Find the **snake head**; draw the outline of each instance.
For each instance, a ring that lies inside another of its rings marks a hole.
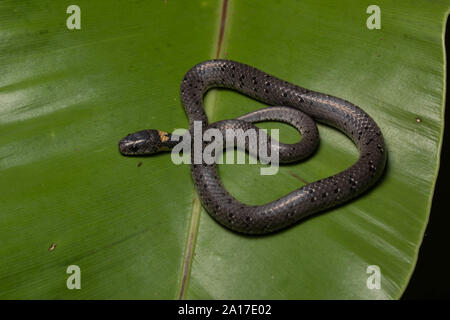
[[[166,132],[161,131],[157,130],[143,130],[128,135],[124,138],[120,140],[119,145],[119,150],[121,154],[130,156],[131,155],[148,155],[156,153],[167,150],[165,143],[169,141],[170,135]]]

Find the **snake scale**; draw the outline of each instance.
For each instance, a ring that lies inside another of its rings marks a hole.
[[[330,177],[310,183],[272,202],[262,205],[247,205],[239,201],[227,192],[219,178],[216,164],[191,164],[191,174],[200,199],[207,212],[219,223],[237,232],[248,234],[265,234],[277,231],[295,224],[313,214],[338,205],[356,197],[368,189],[380,178],[385,166],[387,155],[383,136],[378,126],[372,118],[360,108],[349,102],[336,97],[303,88],[275,77],[248,65],[233,61],[216,59],[203,62],[196,65],[187,72],[181,84],[181,101],[189,119],[191,133],[195,121],[201,121],[204,130],[213,127],[219,129],[222,133],[226,129],[245,129],[256,128],[252,123],[261,121],[276,120],[288,123],[297,128],[302,134],[302,138],[298,144],[279,144],[279,163],[292,162],[304,158],[313,152],[318,143],[318,134],[316,125],[310,118],[333,127],[345,133],[356,145],[359,151],[359,158],[351,167]],[[203,106],[203,99],[205,92],[214,87],[228,88],[249,96],[271,106],[234,119],[221,121],[210,125]],[[172,149],[175,144],[170,133],[156,130],[144,130],[126,136],[119,143],[119,151],[125,155],[145,155]],[[267,143],[271,144],[270,136]],[[204,148],[208,143],[202,143]]]

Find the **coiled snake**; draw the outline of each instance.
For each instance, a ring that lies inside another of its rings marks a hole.
[[[313,152],[318,142],[317,128],[311,118],[336,128],[346,134],[357,146],[360,154],[359,159],[349,168],[335,175],[308,184],[270,203],[254,206],[243,204],[227,192],[220,181],[216,164],[191,164],[191,174],[202,204],[213,218],[223,225],[235,231],[248,234],[265,234],[288,227],[315,213],[338,205],[361,194],[375,183],[383,172],[386,161],[385,143],[381,131],[373,119],[361,109],[349,102],[339,98],[306,89],[284,81],[248,65],[228,60],[209,60],[196,65],[187,72],[181,84],[181,101],[189,119],[191,133],[195,121],[201,121],[203,130],[214,127],[223,132],[227,129],[257,129],[252,122],[275,120],[289,123],[298,129],[302,135],[301,142],[294,144],[279,143],[279,163],[296,161],[307,156]],[[271,106],[231,120],[220,121],[210,125],[203,106],[203,97],[206,91],[214,87],[225,87],[247,95]],[[171,134],[156,130],[143,130],[127,136],[119,142],[119,151],[125,155],[145,155],[172,149],[175,144]],[[272,141],[268,138],[269,147]],[[208,144],[204,143],[203,148]]]

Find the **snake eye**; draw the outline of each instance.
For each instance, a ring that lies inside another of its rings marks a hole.
[[[130,146],[129,150],[134,153],[138,150],[138,147],[134,144]]]

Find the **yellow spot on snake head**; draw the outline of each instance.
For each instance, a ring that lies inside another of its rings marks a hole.
[[[169,140],[168,133],[163,131],[159,131],[158,129],[158,132],[161,142],[165,142]]]

